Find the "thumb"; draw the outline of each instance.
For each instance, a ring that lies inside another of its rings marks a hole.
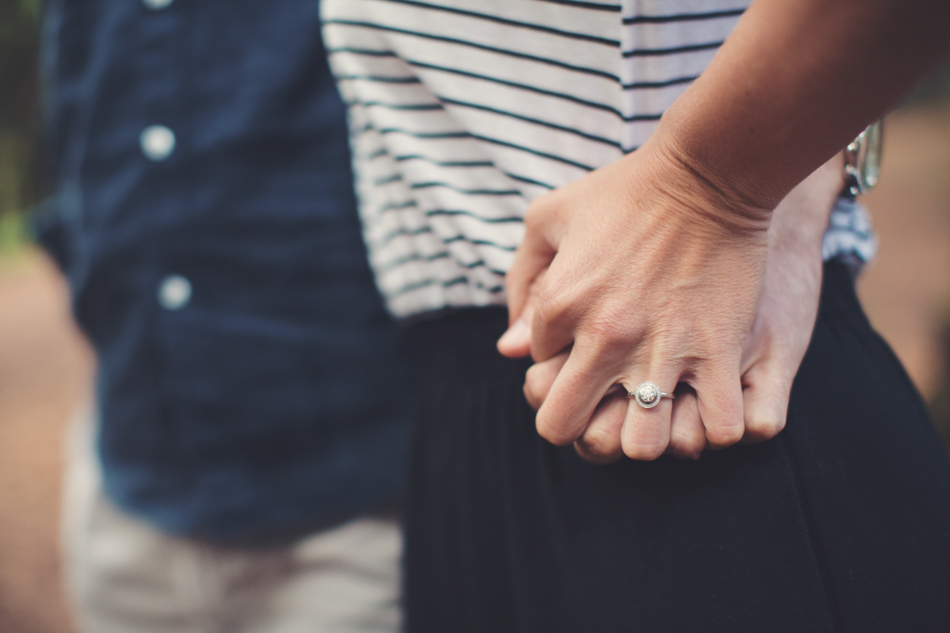
[[[547,269],[546,264],[534,277],[529,283],[523,302],[517,316],[511,321],[508,329],[497,342],[497,349],[503,355],[510,358],[520,358],[531,354],[531,328],[537,303],[538,292]],[[509,294],[509,305],[511,305],[511,295]],[[509,315],[513,314],[509,307]]]
[[[505,280],[510,325],[520,318],[532,291],[536,289],[538,279],[550,265],[556,253],[556,249],[546,237],[539,223],[526,217],[524,238],[518,248]]]
[[[504,356],[511,358],[520,358],[530,355],[530,316],[526,311],[520,318],[510,325],[508,329],[497,342],[497,349]]]

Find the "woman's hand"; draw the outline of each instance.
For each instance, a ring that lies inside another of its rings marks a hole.
[[[542,363],[570,347],[569,354],[537,414],[538,433],[555,444],[568,444],[584,437],[595,409],[613,385],[620,383],[627,392],[648,379],[669,393],[682,381],[696,390],[693,416],[701,422],[707,444],[720,448],[736,442],[745,434],[740,373],[743,340],[752,326],[764,273],[770,211],[731,196],[703,181],[659,142],[652,140],[640,150],[534,202],[526,215],[526,235],[507,280],[511,320],[517,323],[533,283],[542,272],[531,328],[531,354]],[[637,459],[653,459],[664,453],[670,442],[672,421],[692,400],[685,398],[675,403],[666,399],[650,410],[628,402],[620,435],[624,454]]]
[[[676,181],[696,178],[681,166],[645,179],[656,167],[641,151],[539,201],[528,214],[528,236],[509,278],[512,327],[498,346],[508,356],[524,356],[530,348],[538,362],[527,374],[524,394],[539,410],[538,431],[554,443],[576,442],[579,453],[594,462],[614,461],[622,454],[648,460],[666,452],[695,458],[707,445],[723,447],[740,439],[759,440],[774,436],[783,427],[790,386],[811,334],[820,282],[820,242],[828,212],[840,187],[840,163],[820,170],[780,204],[772,231],[763,229],[768,216],[740,201],[730,206],[721,192]],[[643,409],[626,398],[626,392],[648,378],[667,391],[682,380],[675,402],[664,400],[654,409]],[[765,295],[758,297],[769,245]]]

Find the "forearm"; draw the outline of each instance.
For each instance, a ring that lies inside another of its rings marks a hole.
[[[950,39],[945,32],[950,22],[950,3],[940,0],[755,0],[704,74],[664,115],[657,138],[669,152],[746,213],[766,215],[797,184],[854,138],[861,130],[895,104],[950,48]]]

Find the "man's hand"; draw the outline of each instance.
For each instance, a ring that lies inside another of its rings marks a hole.
[[[821,274],[820,244],[829,213],[842,184],[840,158],[836,158],[818,170],[789,194],[776,210],[768,234],[768,261],[765,270],[764,285],[754,320],[741,345],[741,360],[735,367],[733,379],[738,383],[741,371],[741,436],[744,441],[758,441],[771,438],[783,428],[791,384],[808,344],[816,314]],[[626,398],[626,388],[632,388],[635,383],[608,389],[600,400],[575,443],[579,453],[591,462],[604,463],[616,460],[625,452],[632,457],[651,459],[664,452],[684,457],[697,457],[709,442],[697,390],[681,383],[673,403],[668,417],[658,420],[649,417],[659,409],[644,410]],[[533,319],[538,296],[544,290],[544,266],[528,286],[521,316],[499,343],[499,350],[509,356],[524,356],[529,352]],[[535,408],[542,406],[572,353],[572,348],[535,364],[526,375],[525,395]],[[649,452],[630,451],[625,443],[631,418],[634,424],[641,420],[667,427],[654,435],[662,445],[651,446]],[[687,319],[696,317],[701,326],[707,303],[679,316]],[[660,383],[667,390],[671,385]]]

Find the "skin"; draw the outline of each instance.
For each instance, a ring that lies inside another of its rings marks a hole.
[[[744,341],[741,364],[744,414],[746,430],[742,442],[754,442],[770,439],[784,428],[791,385],[809,343],[817,312],[821,285],[821,243],[831,209],[844,184],[842,176],[843,159],[839,154],[794,188],[776,208],[768,234],[767,265],[757,312],[749,333]],[[590,462],[601,464],[611,463],[622,457],[621,430],[630,404],[623,389],[614,389],[598,405],[585,432],[574,443],[579,454]],[[662,452],[684,458],[698,458],[707,444],[694,390],[684,386],[677,391],[672,411],[669,441]],[[535,409],[540,408],[569,355],[563,352],[534,366],[527,372],[524,390],[526,398]],[[527,302],[520,328],[512,328],[511,334],[499,341],[499,350],[508,357],[523,357],[530,353],[530,325],[535,307],[533,298]]]
[[[595,456],[614,457],[617,434],[623,453],[634,459],[654,459],[668,450],[694,456],[698,418],[708,448],[723,448],[743,439],[764,439],[777,432],[776,403],[785,401],[794,371],[752,369],[778,365],[767,361],[774,344],[747,344],[750,331],[765,340],[781,340],[787,331],[766,315],[780,301],[770,292],[761,300],[767,276],[773,211],[788,193],[903,96],[950,48],[944,27],[950,20],[950,4],[933,0],[755,0],[704,74],[665,113],[654,136],[641,149],[535,201],[525,217],[526,235],[507,278],[512,340],[528,333],[530,353],[538,364],[567,355],[542,398],[535,422],[540,435],[560,446],[580,440],[581,449]],[[668,392],[678,385],[683,396],[648,410],[608,396],[618,383],[628,390],[649,379]],[[509,350],[503,338],[499,348],[511,356],[526,349]],[[533,310],[528,327],[523,314],[530,301]],[[799,323],[793,331],[811,330]]]

